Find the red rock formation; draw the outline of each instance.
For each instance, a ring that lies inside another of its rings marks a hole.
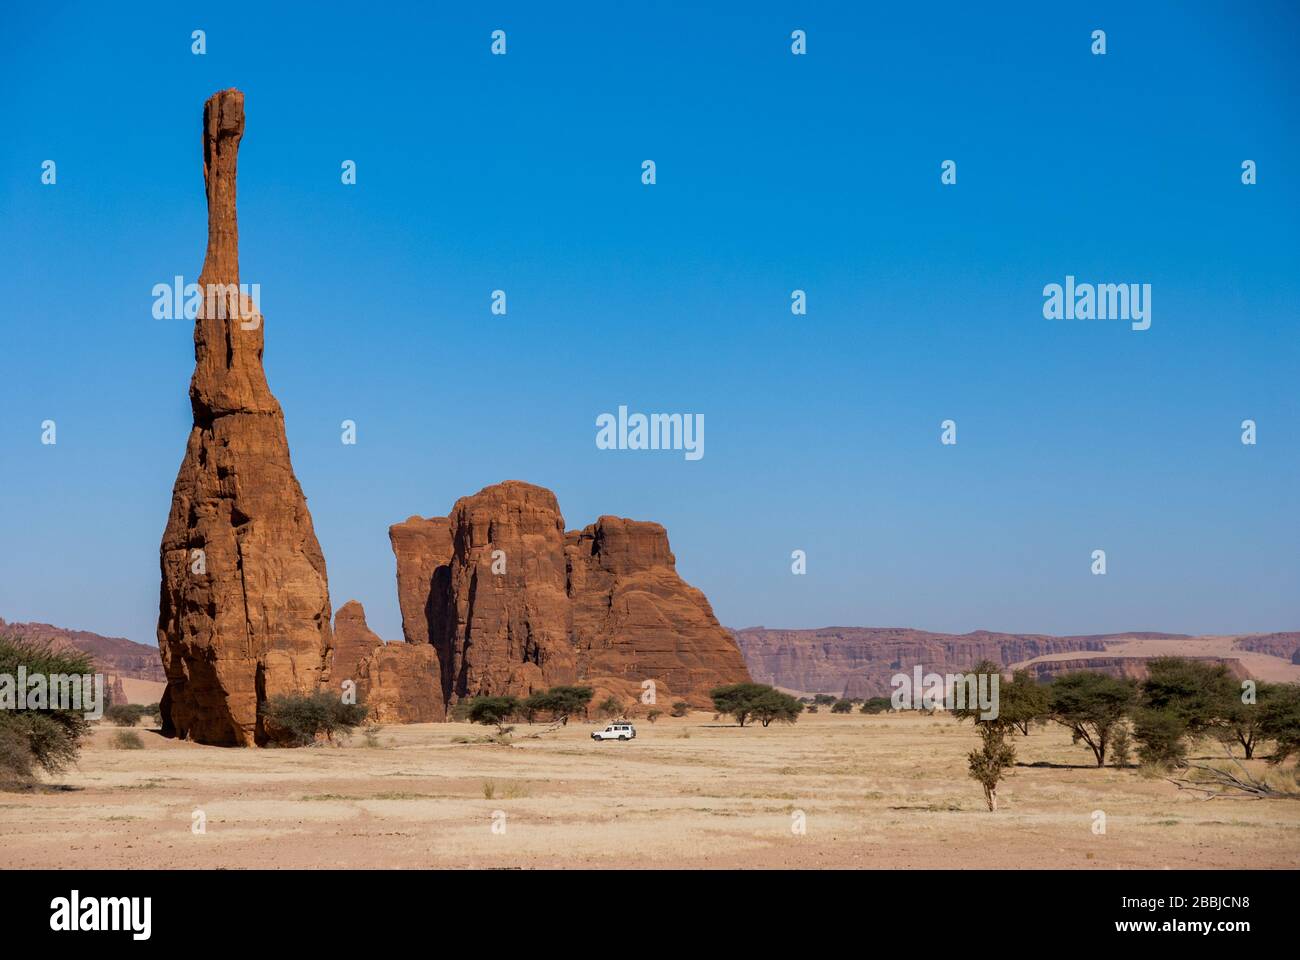
[[[407,723],[441,721],[445,714],[438,655],[429,643],[385,643],[367,627],[363,606],[355,601],[349,601],[336,613],[334,627],[335,650],[330,682],[336,689],[343,680],[350,679],[356,681],[358,700],[369,708],[368,719],[381,723]]]
[[[603,516],[593,525],[567,535],[573,640],[577,649],[579,672],[587,681],[629,698],[641,698],[643,680],[654,679],[656,703],[669,703],[674,697],[707,707],[709,690],[721,684],[748,680],[748,671],[734,639],[717,621],[704,594],[679,578],[665,529],[660,524]]]
[[[525,695],[533,690],[580,681],[631,698],[641,696],[643,680],[653,680],[660,703],[669,695],[704,704],[712,686],[749,679],[732,637],[718,624],[704,595],[679,579],[663,527],[605,516],[585,530],[566,533],[555,495],[541,487],[510,480],[458,500],[448,518],[412,518],[389,529],[397,563],[404,634],[411,643],[429,642],[438,653],[447,703],[478,694]]]
[[[333,629],[334,646],[330,674],[330,684],[337,689],[344,680],[356,680],[360,663],[374,652],[376,648],[383,646],[384,641],[368,628],[363,607],[359,602],[352,600],[344,604],[335,614]]]
[[[168,684],[162,703],[164,732],[210,744],[249,745],[266,740],[257,705],[278,693],[315,691],[326,670],[331,644],[330,611],[325,564],[302,491],[292,469],[281,409],[268,387],[262,365],[263,335],[260,316],[249,320],[227,307],[227,298],[206,298],[195,321],[195,368],[190,389],[194,424],[174,488],[172,506],[160,549],[162,577],[158,639]],[[237,152],[244,129],[243,95],[235,89],[211,96],[204,108],[203,151],[209,226],[207,254],[199,282],[202,290],[239,283],[236,183]]]
[[[121,705],[129,703],[129,699],[127,695],[120,675],[113,675],[108,678],[107,692],[108,702],[111,705]]]

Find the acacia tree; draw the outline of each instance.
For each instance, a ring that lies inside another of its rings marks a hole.
[[[803,711],[804,705],[795,698],[770,687],[767,691],[755,697],[751,703],[752,716],[766,728],[774,721],[791,724],[795,723],[798,717]]]
[[[580,712],[586,713],[588,705],[594,694],[593,688],[589,687],[561,685],[548,690],[534,692],[522,702],[521,709],[530,724],[538,712],[548,713],[553,721],[566,726],[570,717]]]
[[[998,713],[995,717],[983,718],[978,704],[968,704],[952,711],[959,722],[969,720],[974,723],[981,740],[981,747],[968,754],[969,775],[981,785],[988,810],[996,813],[998,800],[997,791],[998,785],[1015,762],[1015,751],[1010,741],[1017,726],[1015,720],[1006,713],[1001,691],[1005,688],[999,683]],[[1000,675],[1000,666],[986,660],[975,665],[971,671],[977,675]]]
[[[1049,709],[1051,718],[1071,731],[1074,743],[1084,742],[1093,752],[1098,768],[1104,765],[1108,747],[1117,733],[1126,729],[1125,724],[1136,699],[1137,691],[1133,682],[1119,680],[1097,672],[1081,671],[1060,676],[1052,684],[1049,695]]]
[[[1148,676],[1139,684],[1138,706],[1134,718],[1134,735],[1139,745],[1139,756],[1144,763],[1165,767],[1185,766],[1188,745],[1210,734],[1220,737],[1225,744],[1231,743],[1230,716],[1237,713],[1248,758],[1253,752],[1253,730],[1244,730],[1245,726],[1253,726],[1254,713],[1238,712],[1233,704],[1240,704],[1239,687],[1225,665],[1176,657],[1159,657],[1148,662]]]
[[[754,703],[769,692],[776,692],[774,688],[768,685],[752,683],[736,683],[715,688],[709,692],[715,709],[720,714],[732,714],[742,728],[754,712]]]
[[[498,736],[503,736],[511,729],[506,726],[506,721],[520,712],[521,708],[520,700],[512,696],[480,696],[471,699],[467,713],[467,719],[471,722],[486,725],[497,725]]]
[[[1259,724],[1261,736],[1273,740],[1275,744],[1275,750],[1267,759],[1270,764],[1280,764],[1293,754],[1300,754],[1300,684],[1290,683],[1275,686],[1263,708]]]
[[[1000,715],[1004,717],[1024,736],[1028,736],[1032,723],[1046,723],[1049,718],[1049,687],[1039,682],[1032,672],[1023,669],[1014,672],[1011,682],[1000,684],[999,696],[1000,704]]]

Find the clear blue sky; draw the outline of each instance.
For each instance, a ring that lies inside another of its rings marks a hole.
[[[14,5],[0,34],[0,276],[3,371],[0,388],[0,615],[155,640],[159,541],[190,424],[191,325],[152,319],[152,285],[199,274],[206,240],[200,138],[202,101],[228,85],[245,91],[247,118],[239,171],[242,279],[262,284],[267,369],[326,557],[334,606],[358,598],[381,636],[400,637],[389,523],[447,511],[456,498],[508,477],[554,488],[571,529],[609,513],[665,523],[681,570],[730,626],[909,625],[938,630],[1235,632],[1300,628],[1300,340],[1300,16],[1294,3],[902,5],[736,3],[725,14],[682,3],[575,6],[562,15],[522,4],[305,6],[291,15],[264,3],[222,3],[220,16],[182,3]],[[618,407],[705,414],[706,456],[597,451],[594,418]],[[1153,326],[1043,319],[1042,287],[1065,278],[1153,284]],[[790,55],[792,29],[808,31],[808,56]],[[507,30],[508,55],[490,56],[489,33]],[[808,291],[808,316],[790,315],[793,288]],[[958,445],[941,446],[939,422],[957,420]],[[508,291],[508,316],[488,312],[494,288]],[[1258,446],[1240,444],[1242,419],[1258,421]],[[958,161],[958,185],[940,185],[942,160]],[[791,550],[807,550],[808,575],[790,574]],[[1089,54],[1092,29],[1107,30],[1107,55]],[[1090,575],[1092,550],[1107,550],[1108,575]],[[340,444],[341,420],[358,422],[358,445]],[[42,420],[58,422],[58,445],[40,445]],[[1240,184],[1242,160],[1258,162],[1258,185]],[[191,30],[207,30],[207,55],[191,55]],[[358,185],[340,185],[343,160],[358,162]],[[640,184],[642,160],[657,161],[658,184]],[[44,159],[57,161],[57,186],[39,183]]]

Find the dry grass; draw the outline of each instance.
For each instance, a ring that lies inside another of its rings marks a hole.
[[[107,729],[91,735],[78,768],[58,780],[67,789],[5,795],[0,814],[7,866],[83,867],[88,856],[99,866],[252,867],[488,867],[492,866],[769,867],[1287,867],[1300,867],[1300,802],[1197,799],[1162,780],[1145,778],[1136,770],[1097,769],[1059,726],[1039,729],[1016,743],[1021,763],[999,793],[1004,809],[990,815],[964,766],[974,733],[946,718],[813,714],[792,727],[736,728],[698,713],[641,725],[635,741],[596,743],[583,722],[508,746],[477,742],[482,730],[462,723],[385,728],[386,749],[374,750],[357,741],[345,747],[295,751],[221,749],[167,740],[143,730],[147,750],[113,751]],[[207,814],[206,835],[189,831],[195,808]],[[1093,834],[1094,811],[1106,813],[1106,834]],[[801,817],[807,833],[791,832]]]

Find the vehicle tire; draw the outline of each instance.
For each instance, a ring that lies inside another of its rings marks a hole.
[[[627,741],[628,739],[629,738],[625,735],[620,735],[618,739],[621,741]]]

